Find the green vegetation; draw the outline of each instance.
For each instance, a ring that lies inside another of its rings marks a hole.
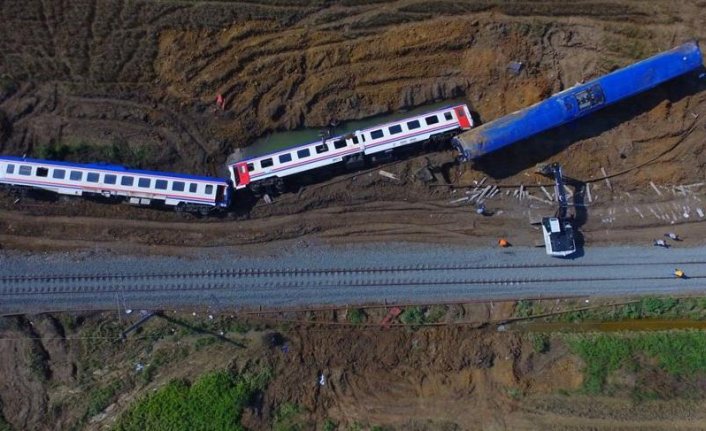
[[[564,313],[556,317],[555,320],[570,322],[591,321],[614,321],[634,319],[677,318],[702,319],[706,317],[706,298],[686,298],[658,297],[646,297],[636,302],[623,305],[609,306],[593,309]]]
[[[417,326],[424,324],[425,321],[424,314],[419,306],[406,308],[400,315],[400,321],[406,325]]]
[[[93,389],[88,396],[88,407],[86,411],[85,417],[88,418],[92,417],[102,412],[116,399],[118,394],[130,384],[128,382],[121,380],[117,380],[104,387]]]
[[[148,160],[152,158],[152,149],[143,146],[136,148],[132,148],[125,139],[116,138],[109,144],[92,144],[83,140],[75,139],[67,139],[60,142],[51,141],[50,143],[43,145],[37,147],[35,155],[39,158],[54,160],[97,161],[128,165],[132,167],[142,167]]]
[[[263,390],[270,377],[269,372],[261,372],[255,375],[247,374],[238,375],[225,371],[208,373],[192,384],[184,380],[173,380],[164,387],[140,400],[119,418],[114,430],[123,431],[154,429],[163,429],[175,431],[208,430],[243,430],[240,421],[243,410],[257,392]]]
[[[346,309],[346,317],[349,323],[356,324],[360,324],[364,322],[366,317],[364,312],[360,309],[356,308]]]
[[[327,418],[324,422],[322,427],[323,431],[336,431],[338,427],[338,424],[329,418]]]
[[[548,334],[540,333],[529,333],[529,339],[532,344],[533,351],[536,353],[545,353],[549,351],[550,346],[550,342]]]
[[[203,336],[199,338],[198,338],[195,343],[195,347],[196,351],[200,351],[206,347],[216,343],[219,340],[214,336]]]
[[[612,334],[564,335],[569,347],[585,361],[584,391],[594,394],[603,392],[606,380],[610,373],[620,369],[636,370],[640,367],[646,357],[654,360],[658,367],[670,375],[679,378],[688,378],[697,373],[706,372],[706,333],[701,331],[668,331],[664,332],[642,333],[636,335]]]
[[[278,407],[276,411],[272,431],[300,431],[305,429],[303,424],[301,422],[299,416],[302,410],[298,405],[291,403],[284,403]]]
[[[439,305],[432,305],[427,311],[425,315],[425,320],[424,318],[425,323],[436,323],[442,320],[443,317],[447,314],[447,310],[445,306]]]
[[[144,385],[150,383],[156,374],[159,368],[171,362],[183,359],[189,354],[189,350],[187,346],[185,346],[173,350],[167,349],[162,349],[155,351],[151,360],[145,367],[140,374],[140,382]]]
[[[706,298],[690,297],[679,298],[669,297],[658,297],[652,296],[642,298],[633,302],[617,305],[608,305],[598,306],[576,311],[560,312],[556,308],[556,304],[551,301],[543,301],[521,300],[516,303],[513,317],[524,318],[554,313],[554,315],[545,317],[544,321],[555,321],[576,323],[586,321],[613,321],[643,319],[670,319],[681,318],[693,320],[706,320]],[[581,306],[586,304],[575,304]]]

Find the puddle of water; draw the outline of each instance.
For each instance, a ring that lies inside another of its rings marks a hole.
[[[243,156],[253,157],[290,147],[310,143],[321,139],[320,133],[322,129],[318,128],[308,128],[290,131],[273,133],[262,137],[246,148],[240,150]],[[423,105],[409,110],[371,117],[360,120],[356,120],[338,124],[333,130],[334,136],[348,133],[367,128],[375,125],[382,124],[436,109],[468,102],[465,98],[448,99],[441,102]]]
[[[632,331],[655,331],[681,329],[706,329],[706,321],[694,320],[643,319],[631,320],[600,322],[582,322],[578,323],[556,322],[523,322],[511,323],[504,326],[507,331],[522,332],[605,332]]]

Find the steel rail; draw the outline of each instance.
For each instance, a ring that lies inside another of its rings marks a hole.
[[[293,268],[275,269],[262,269],[254,268],[209,270],[179,273],[104,274],[35,275],[0,276],[0,286],[7,283],[27,282],[31,281],[50,282],[108,281],[115,280],[121,281],[175,278],[214,278],[259,277],[296,275],[325,275],[364,274],[406,272],[449,271],[499,269],[589,268],[604,267],[651,267],[657,265],[706,265],[706,261],[667,261],[658,263],[652,262],[612,263],[571,263],[561,264],[551,263],[529,264],[492,264],[470,265],[465,264],[451,265],[447,264],[441,265],[407,265],[383,267],[324,268],[318,269]]]
[[[504,286],[516,286],[540,283],[547,284],[585,282],[653,281],[675,280],[673,276],[638,276],[634,277],[573,277],[551,278],[472,278],[391,280],[336,280],[332,281],[322,280],[306,280],[266,282],[253,285],[263,289],[294,289],[298,288],[317,289],[337,288],[341,287],[352,288],[442,286],[459,285]],[[30,295],[51,295],[97,293],[123,293],[208,291],[232,290],[242,286],[231,283],[168,283],[163,285],[138,284],[130,286],[101,285],[77,286],[70,287],[62,286],[40,286],[10,287],[0,291],[0,297],[22,297]],[[702,280],[706,279],[706,275],[690,277],[690,279]]]

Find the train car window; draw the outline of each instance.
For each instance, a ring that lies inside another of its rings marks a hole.
[[[392,136],[392,134],[397,134],[402,132],[402,129],[400,125],[395,125],[390,127],[389,128],[389,132]]]
[[[63,169],[54,169],[52,175],[53,178],[58,179],[64,179],[65,177],[65,172],[67,172]]]
[[[383,137],[384,135],[383,131],[381,130],[375,130],[370,133],[372,139],[378,139]]]
[[[100,180],[99,179],[100,174],[92,172],[88,172],[90,173],[87,173],[87,181],[96,183]]]
[[[310,151],[307,147],[307,149],[298,150],[297,153],[297,157],[300,159],[302,159],[310,156]]]
[[[31,175],[32,167],[30,166],[24,165],[20,165],[19,170],[19,174],[22,175]]]
[[[213,186],[211,185],[206,185],[205,190],[205,194],[210,195],[212,194],[213,190]]]
[[[334,145],[335,149],[340,149],[346,147],[347,144],[346,144],[345,140],[336,140],[338,141],[334,141]]]
[[[317,154],[325,153],[325,152],[329,151],[328,145],[324,143],[321,144],[316,146],[315,149]]]
[[[165,180],[156,180],[155,183],[155,188],[161,190],[166,190],[168,182]]]
[[[444,118],[448,121],[453,119],[453,117],[451,113],[452,112],[445,112],[444,114]]]
[[[415,120],[407,122],[407,127],[409,130],[413,130],[418,128],[420,127],[420,123],[419,120]]]
[[[116,184],[117,178],[117,176],[112,174],[106,174],[105,173],[103,182],[106,184]]]
[[[247,164],[248,172],[254,171],[252,170],[256,169],[254,167],[254,163],[249,163]]]
[[[190,183],[189,188],[189,192],[192,193],[196,193],[197,191],[197,184],[195,183]]]
[[[80,171],[71,171],[70,174],[70,180],[75,181],[81,181],[83,176],[83,173]]]
[[[353,145],[354,144],[359,144],[359,140],[357,136],[354,135],[352,138]]]
[[[432,116],[426,117],[425,120],[426,124],[429,125],[435,124],[439,122],[439,120],[436,115],[434,115]]]
[[[172,182],[172,190],[175,191],[183,192],[185,188],[185,183],[180,181],[176,181]]]
[[[14,165],[12,164],[8,164],[6,169],[6,173],[9,174],[13,174],[14,172]]]
[[[48,168],[40,167],[38,167],[36,172],[36,176],[41,177],[47,177],[48,175]]]
[[[292,157],[290,153],[287,153],[279,156],[279,162],[282,163],[286,163],[291,161],[292,159]]]
[[[122,176],[121,179],[121,185],[126,186],[132,186],[134,182],[134,178],[130,176]]]
[[[261,167],[261,168],[265,168],[273,166],[273,162],[272,158],[267,158],[269,159],[264,159],[260,161]]]
[[[151,183],[151,179],[147,178],[138,178],[138,187],[143,188],[149,188]]]

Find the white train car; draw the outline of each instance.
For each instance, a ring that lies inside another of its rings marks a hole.
[[[426,141],[433,137],[456,133],[472,128],[474,124],[468,107],[462,104],[443,108],[347,134],[330,138],[324,140],[296,146],[253,157],[230,161],[228,167],[235,189],[242,189],[248,186],[254,187],[261,183],[271,183],[278,179],[342,162],[362,162],[364,156],[371,157],[413,144]]]
[[[119,165],[99,164],[84,164],[5,156],[0,156],[0,183],[10,186],[44,190],[70,196],[98,196],[126,201],[135,205],[163,205],[173,207],[178,210],[197,211],[204,214],[215,208],[225,208],[230,205],[231,191],[229,182],[224,179],[172,173],[129,169]]]

